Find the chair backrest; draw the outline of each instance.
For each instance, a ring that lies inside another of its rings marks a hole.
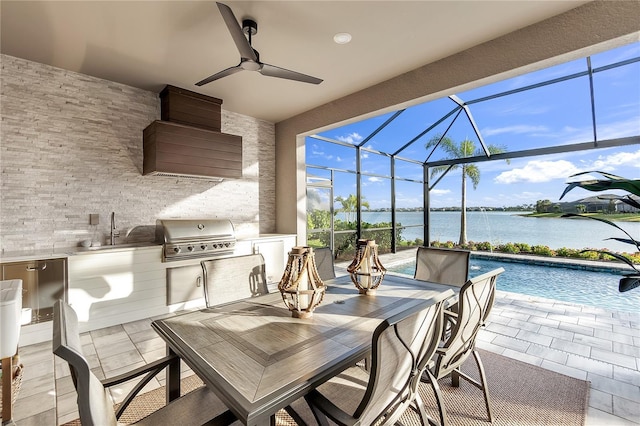
[[[321,280],[323,281],[332,279],[336,277],[334,265],[334,257],[332,251],[328,246],[324,248],[314,248],[315,260],[316,266]]]
[[[492,308],[494,301],[497,277],[504,272],[504,268],[498,268],[468,280],[461,289],[459,295],[457,316],[450,335],[438,351],[439,354],[435,365],[434,375],[438,380],[463,363],[475,348],[475,339],[480,328],[485,322]]]
[[[460,287],[464,285],[468,278],[470,251],[464,250],[442,248],[430,247],[418,247],[416,258],[416,268],[414,278],[418,280],[427,281],[443,284],[458,286]]]
[[[237,256],[201,261],[204,275],[204,283],[205,301],[207,306],[212,306],[268,293],[264,259],[261,254]]]
[[[374,424],[384,416],[383,425],[393,425],[413,400],[417,391],[422,371],[437,349],[443,326],[443,316],[442,312],[444,301],[455,293],[449,290],[440,295],[417,305],[384,321],[375,330],[372,340],[372,364],[370,377],[365,394],[354,415],[364,425]]]
[[[116,425],[117,422],[113,408],[113,403],[101,382],[92,372],[88,363],[82,352],[77,316],[74,310],[62,300],[58,300],[54,305],[53,328],[53,353],[66,361],[69,365],[77,395],[77,403],[79,411],[80,420],[83,426],[107,426]]]

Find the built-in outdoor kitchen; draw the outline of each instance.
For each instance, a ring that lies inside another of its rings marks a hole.
[[[153,93],[3,55],[2,153],[3,167],[2,216],[0,220],[1,280],[21,279],[23,283],[21,346],[51,340],[51,309],[56,299],[63,298],[77,311],[82,332],[204,305],[200,261],[211,258],[256,253],[264,254],[268,280],[275,284],[283,274],[288,252],[297,242],[294,234],[275,234],[274,124],[222,110],[223,101],[169,85]],[[27,74],[32,84],[18,84]]]

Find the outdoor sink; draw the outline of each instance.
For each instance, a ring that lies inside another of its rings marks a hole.
[[[140,243],[117,244],[113,245],[109,245],[93,246],[85,248],[79,248],[79,251],[98,251],[113,250],[130,248],[143,247],[147,247],[155,245],[154,243],[150,242],[138,242]]]

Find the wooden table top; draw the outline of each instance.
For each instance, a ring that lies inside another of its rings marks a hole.
[[[453,296],[453,287],[419,281],[388,274],[374,296],[360,295],[348,276],[329,281],[324,299],[309,319],[292,318],[279,292],[153,321],[152,326],[169,345],[227,405],[242,422],[248,425],[268,424],[271,415],[317,386],[365,357],[370,349],[373,331],[383,319],[430,298],[444,299]]]

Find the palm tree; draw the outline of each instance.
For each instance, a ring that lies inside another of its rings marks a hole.
[[[439,145],[448,155],[447,159],[453,159],[484,155],[484,150],[481,148],[476,148],[475,142],[469,139],[465,139],[458,144],[450,138],[445,136],[435,135],[425,146],[426,149]],[[467,243],[466,196],[466,181],[468,177],[473,184],[475,190],[480,181],[480,169],[474,164],[467,164],[465,163],[452,166],[451,170],[461,168],[462,174],[461,199],[461,220],[459,244],[462,245]],[[431,178],[445,172],[449,166],[437,166],[432,168],[431,173]],[[488,144],[487,148],[490,154],[502,153],[506,150],[502,147]]]
[[[357,199],[355,195],[351,194],[345,198],[341,196],[336,197],[335,201],[341,203],[342,207],[336,210],[338,212],[345,212],[345,217],[347,222],[353,222],[356,220],[353,217],[357,209]],[[369,209],[369,203],[362,196],[361,201],[362,207]]]

